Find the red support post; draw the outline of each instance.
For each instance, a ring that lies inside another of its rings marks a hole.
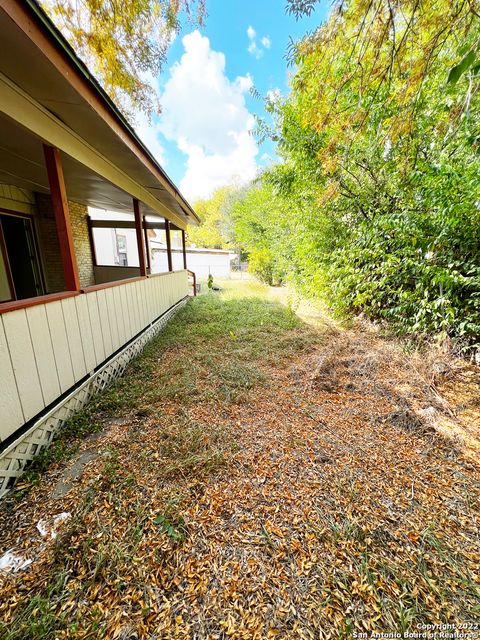
[[[55,219],[65,277],[66,286],[68,291],[80,291],[80,283],[77,263],[76,259],[67,197],[60,152],[58,149],[44,144],[43,146],[50,189],[52,206]]]
[[[183,259],[184,269],[187,270],[187,260],[186,249],[185,234],[185,230],[182,229],[182,241],[183,255]]]
[[[168,269],[171,273],[173,270],[172,254],[171,247],[170,226],[170,222],[169,220],[165,218],[165,225],[166,241],[167,251]]]
[[[145,254],[144,239],[142,227],[142,218],[140,213],[140,209],[139,202],[136,198],[133,198],[133,204],[135,221],[135,225],[139,262],[140,276],[147,276],[147,271]]]

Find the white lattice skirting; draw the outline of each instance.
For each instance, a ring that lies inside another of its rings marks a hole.
[[[161,331],[172,317],[186,302],[188,298],[183,298],[149,326],[123,349],[114,355],[96,370],[90,374],[89,378],[74,389],[38,420],[24,433],[0,454],[0,498],[6,494],[13,486],[17,478],[21,476],[29,462],[42,450],[49,446],[52,440],[64,423],[84,406],[93,396],[102,391],[116,378],[123,374],[130,360],[139,354],[150,340]]]

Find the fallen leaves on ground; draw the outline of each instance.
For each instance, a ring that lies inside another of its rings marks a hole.
[[[6,638],[270,639],[314,639],[351,637],[354,631],[407,631],[422,623],[457,623],[475,620],[480,615],[478,518],[479,468],[474,456],[462,453],[460,445],[438,433],[421,411],[447,417],[453,408],[395,344],[375,334],[328,327],[313,328],[291,318],[292,312],[284,307],[246,299],[234,305],[211,294],[191,302],[187,311],[128,373],[118,393],[132,392],[128,408],[98,411],[104,430],[81,446],[99,452],[85,466],[83,474],[61,498],[51,496],[69,461],[54,464],[23,497],[11,497],[1,506],[5,526],[0,550],[12,549],[34,561],[26,570],[1,577],[0,608]],[[71,514],[53,541],[41,537],[35,524],[65,511]],[[201,329],[210,313],[213,323],[224,321],[225,329]],[[450,398],[455,374],[448,379]],[[471,402],[467,418],[473,424]]]

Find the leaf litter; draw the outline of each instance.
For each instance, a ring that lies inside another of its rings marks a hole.
[[[477,369],[459,360],[449,361],[444,381],[426,356],[406,355],[395,342],[360,324],[346,329],[319,320],[315,327],[302,322],[288,307],[260,298],[231,299],[210,293],[191,302],[130,368],[124,378],[100,400],[95,417],[103,427],[93,446],[102,454],[89,459],[65,495],[55,496],[52,489],[74,460],[55,461],[32,486],[18,488],[0,507],[3,523],[0,549],[32,562],[14,573],[0,572],[0,629],[4,638],[238,639],[299,638],[314,639],[352,637],[353,632],[413,630],[420,623],[457,623],[477,620],[480,613],[478,504],[479,480],[475,394]],[[52,521],[60,513],[69,513],[54,538],[40,535],[35,523]],[[93,449],[87,437],[78,451]]]

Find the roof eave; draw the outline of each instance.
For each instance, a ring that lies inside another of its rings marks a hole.
[[[88,83],[101,100],[104,105],[129,137],[130,137],[145,159],[152,164],[169,186],[171,194],[177,201],[183,210],[187,218],[192,216],[197,223],[201,222],[199,217],[171,179],[139,137],[131,125],[84,63],[78,58],[71,46],[44,11],[36,0],[23,0],[34,15],[36,20],[60,49],[63,54],[68,57],[69,61]]]

